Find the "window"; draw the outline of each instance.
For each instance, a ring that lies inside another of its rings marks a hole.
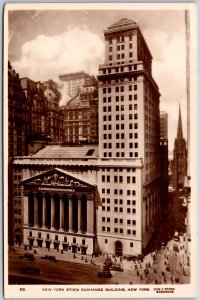
[[[116,218],[114,218],[114,223],[118,223],[118,219]]]
[[[123,208],[121,206],[119,209],[120,212],[123,212]]]
[[[138,119],[138,115],[136,114],[134,114],[134,118],[135,120]]]
[[[115,92],[119,92],[119,87],[116,87],[115,90]]]
[[[132,225],[136,225],[136,220],[132,220]]]
[[[111,88],[108,88],[108,93],[111,93]]]
[[[131,224],[131,220],[128,219],[127,221],[127,225],[130,225]]]
[[[129,95],[129,101],[133,100],[132,99],[132,95]]]
[[[114,199],[114,203],[117,204],[118,204],[118,199]]]
[[[129,208],[127,208],[127,213],[131,213],[131,209]]]
[[[67,237],[64,237],[64,242],[67,242]]]
[[[102,175],[102,182],[105,182],[105,175]]]
[[[114,232],[117,233],[118,233],[118,228],[114,228]]]
[[[105,239],[105,244],[109,243],[108,242],[108,239]]]
[[[135,100],[139,99],[137,98],[137,94],[134,94],[134,100]]]
[[[129,104],[129,110],[132,110],[132,104]]]
[[[129,228],[127,231],[127,234],[131,234],[131,230]]]
[[[58,241],[58,235],[55,235],[55,240]]]
[[[133,248],[133,242],[130,242],[130,247]]]
[[[136,235],[136,230],[132,230],[132,235]]]
[[[118,212],[118,207],[114,207],[114,212]]]
[[[85,245],[85,239],[82,239],[82,245]]]
[[[105,231],[105,226],[103,226],[102,229],[102,231]]]
[[[130,43],[129,46],[130,49],[132,49],[132,43]]]
[[[138,129],[138,123],[134,123],[134,129]]]
[[[111,102],[111,97],[108,97],[108,102]]]
[[[112,47],[109,47],[109,52],[112,52]]]
[[[112,60],[112,55],[110,55],[109,58],[109,60]]]
[[[105,211],[105,206],[102,206],[102,211]]]
[[[107,232],[110,232],[110,227],[107,227]]]
[[[32,237],[32,231],[29,231],[29,236]]]
[[[47,239],[49,239],[49,234],[47,234]],[[31,236],[32,236],[32,235],[31,234]]]
[[[107,93],[106,92],[106,88],[103,88],[103,94]],[[106,99],[106,98],[105,97],[105,99]]]
[[[135,214],[136,213],[136,209],[132,209],[132,213]]]
[[[107,182],[110,182],[110,176],[108,174],[107,178]]]
[[[102,222],[105,222],[105,217],[102,217]]]
[[[132,85],[129,85],[129,91],[132,91]]]
[[[137,85],[134,85],[134,90],[137,90]]]
[[[124,96],[121,96],[121,100],[123,103],[124,99]]]
[[[120,233],[123,233],[123,229],[121,227],[120,229]]]
[[[129,54],[129,57],[133,57],[133,53],[131,51]]]
[[[133,119],[133,115],[131,114],[129,114],[129,120],[132,120]]]
[[[124,92],[124,86],[121,86],[120,89],[121,92]]]
[[[110,211],[110,207],[108,205],[107,210],[108,211]]]

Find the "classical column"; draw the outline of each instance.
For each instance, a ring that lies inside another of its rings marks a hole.
[[[81,229],[82,218],[81,203],[81,196],[80,195],[76,197],[78,197],[78,233],[81,233],[82,227]]]
[[[73,215],[72,202],[72,195],[68,195],[68,200],[69,198],[68,202],[69,200],[69,230],[67,231],[72,232],[73,232],[72,228],[73,224],[72,223],[73,219]]]
[[[24,193],[23,199],[24,203],[24,225],[27,226],[29,225],[29,197],[27,193]]]
[[[42,227],[45,228],[46,228],[46,198],[44,193],[42,196],[43,197],[42,202]]]
[[[64,202],[63,195],[61,195],[60,200],[60,230],[63,231],[64,231]]]
[[[38,227],[38,198],[36,193],[34,193],[34,227]]]
[[[87,196],[87,217],[88,215],[87,220],[87,232],[90,233],[94,233],[94,212],[93,197],[91,196]]]
[[[51,194],[51,229],[54,229],[55,223],[55,203],[54,194]]]

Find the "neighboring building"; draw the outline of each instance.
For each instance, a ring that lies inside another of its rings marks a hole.
[[[8,208],[9,230],[8,237],[9,241],[15,240],[15,241],[20,243],[22,239],[23,211],[23,206],[20,182],[22,177],[14,170],[14,176],[13,173],[12,162],[15,156],[26,156],[32,154],[45,146],[47,142],[63,142],[63,113],[59,110],[58,99],[47,89],[39,82],[35,82],[28,78],[20,78],[18,74],[12,69],[10,62],[8,62],[8,177]],[[10,180],[11,177],[14,180]]]
[[[26,98],[22,88],[19,76],[11,66],[10,62],[8,62],[8,223],[9,223],[8,230],[8,240],[12,242],[14,234],[15,240],[20,241],[22,232],[21,227],[23,223],[23,214],[21,208],[21,187],[17,183],[17,179],[21,180],[20,177],[13,176],[12,163],[14,156],[24,156],[28,154],[28,149],[27,132],[29,132],[30,126],[30,102]],[[9,180],[11,177],[14,180]]]
[[[64,86],[63,89],[63,94],[67,99],[66,100],[70,99],[77,95],[79,91],[80,88],[84,85],[85,81],[90,75],[86,73],[83,71],[80,72],[68,73],[60,75],[59,74],[59,78],[62,82]]]
[[[164,219],[167,219],[168,215],[168,199],[169,201],[168,194],[168,187],[169,183],[168,170],[168,115],[166,112],[162,111],[160,113],[160,157],[161,181],[161,196],[162,194],[161,200],[161,204],[162,214]]]
[[[164,112],[165,111],[161,111],[160,114],[160,138],[167,139],[168,141],[168,113]]]
[[[168,158],[168,139],[161,138],[160,141],[160,155],[161,159],[160,160],[161,178],[161,196],[162,194],[161,201],[161,206],[163,218],[166,220],[168,217],[168,212],[169,196],[168,192],[169,182],[168,165],[169,167]]]
[[[61,107],[61,109],[64,114],[64,142],[69,144],[90,143],[98,143],[98,96],[97,85],[92,78],[86,78],[84,85],[80,89],[77,95],[69,101],[66,105]]]
[[[151,65],[152,57],[137,23],[127,19],[123,19],[108,28],[105,32],[106,46],[105,64],[99,66],[99,147],[95,145],[79,146],[80,147],[49,146],[27,158],[17,158],[13,165],[15,172],[21,175],[24,192],[24,244],[59,249],[67,251],[91,254],[99,250],[119,256],[139,254],[145,249],[160,219],[160,170],[159,101],[160,93],[151,73]]]
[[[55,143],[63,143],[64,139],[64,116],[62,111],[60,110],[59,105],[59,100],[60,100],[56,92],[51,86],[48,81],[43,83],[43,84],[45,88],[44,93],[47,100],[47,114],[49,119],[48,130],[48,134],[49,134],[48,138],[48,142]]]
[[[177,136],[175,139],[174,146],[173,154],[172,171],[172,184],[173,188],[177,190],[182,188],[183,190],[185,177],[187,173],[187,157],[186,142],[184,138],[183,137],[182,125],[181,110],[179,105],[179,115],[178,119]]]

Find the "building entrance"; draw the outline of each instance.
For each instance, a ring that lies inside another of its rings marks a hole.
[[[36,241],[38,242],[38,248],[42,248],[42,242],[44,241],[41,240]]]
[[[122,256],[123,256],[123,249],[122,242],[120,241],[116,241],[115,244],[115,254],[117,257]]]
[[[73,245],[72,246],[72,253],[76,253],[77,251],[77,246]]]

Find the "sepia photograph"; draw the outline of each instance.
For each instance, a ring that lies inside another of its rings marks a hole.
[[[197,148],[196,144],[197,134],[197,58],[197,26],[196,5],[190,3],[150,4],[117,3],[7,4],[4,11],[4,95],[3,101],[4,191],[4,292],[6,298],[130,298],[195,297],[197,289],[197,186]]]

